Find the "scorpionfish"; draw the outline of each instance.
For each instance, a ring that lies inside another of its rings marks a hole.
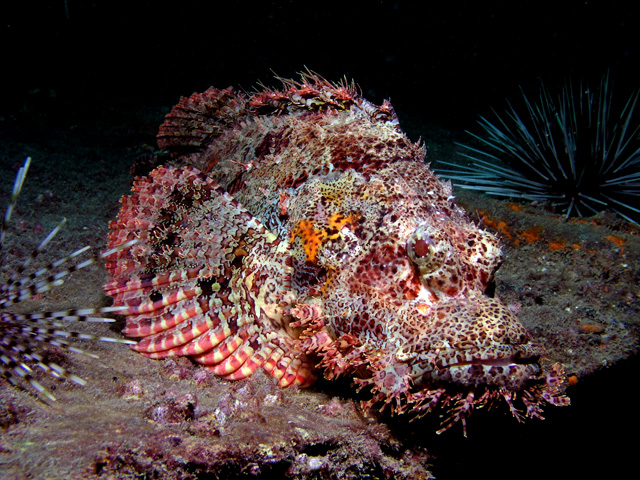
[[[371,397],[362,404],[368,410],[378,403],[396,413],[411,411],[420,415],[444,406],[448,412],[440,431],[445,430],[475,409],[504,398],[516,418],[541,417],[542,404],[566,405],[562,365],[540,366],[543,348],[533,340],[512,312],[496,299],[485,294],[502,259],[498,238],[470,221],[463,210],[454,203],[450,183],[441,181],[430,171],[424,146],[410,141],[400,128],[397,116],[387,100],[379,107],[367,101],[353,83],[334,84],[308,72],[298,81],[284,79],[282,91],[265,88],[251,95],[215,87],[182,99],[167,116],[158,133],[159,148],[172,156],[170,163],[136,179],[131,196],[124,197],[118,218],[110,225],[109,248],[137,239],[136,244],[113,253],[106,262],[110,278],[104,289],[126,317],[125,335],[140,339],[133,349],[152,359],[186,355],[224,379],[245,379],[261,368],[273,376],[281,387],[311,385],[321,371],[328,379],[350,374],[358,388],[370,387]]]

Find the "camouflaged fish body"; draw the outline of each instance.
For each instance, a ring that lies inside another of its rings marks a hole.
[[[188,356],[227,379],[245,378],[261,367],[278,379],[280,386],[311,384],[320,370],[329,378],[344,374],[353,375],[358,386],[370,386],[373,396],[366,408],[380,401],[399,411],[427,412],[439,405],[449,405],[451,413],[443,428],[465,418],[472,409],[504,397],[516,416],[520,416],[512,401],[521,398],[528,416],[540,416],[540,403],[567,404],[562,392],[562,368],[556,365],[543,372],[537,360],[543,352],[505,305],[484,294],[502,258],[497,238],[474,225],[453,201],[450,184],[438,181],[425,162],[425,149],[406,138],[389,103],[377,107],[363,99],[353,85],[335,85],[307,74],[300,82],[284,81],[285,91],[264,90],[251,96],[215,88],[179,101],[160,128],[159,146],[173,155],[177,166],[164,166],[136,181],[132,195],[123,199],[122,209],[110,235],[110,247],[135,239],[138,243],[113,255],[107,265],[111,278],[105,289],[118,306],[127,306],[125,335],[142,338],[134,348],[149,357]]]

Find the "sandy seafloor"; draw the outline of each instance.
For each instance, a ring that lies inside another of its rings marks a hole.
[[[50,404],[0,381],[0,479],[87,479],[322,478],[547,478],[616,478],[621,472],[636,471],[633,435],[640,423],[634,392],[637,388],[640,295],[639,230],[607,214],[581,222],[566,222],[541,206],[517,206],[461,192],[458,198],[474,218],[500,233],[506,258],[497,276],[496,295],[519,311],[517,316],[548,349],[548,360],[563,362],[576,384],[568,389],[572,406],[546,409],[547,419],[517,423],[503,407],[474,413],[468,423],[468,439],[459,426],[437,436],[437,415],[409,423],[409,418],[364,417],[358,405],[360,398],[346,382],[321,382],[306,390],[280,390],[263,373],[241,382],[225,382],[184,360],[151,361],[120,345],[97,342],[77,342],[100,359],[50,349],[48,355],[88,382],[84,388],[42,376],[41,380],[59,400]],[[154,150],[156,129],[172,105],[140,105],[130,100],[77,109],[48,98],[45,107],[26,104],[21,113],[0,119],[0,195],[5,205],[16,171],[28,155],[33,163],[4,247],[2,273],[11,272],[63,216],[69,223],[39,260],[39,264],[86,245],[103,249],[109,221],[117,215],[119,198],[130,189],[129,168],[136,158]],[[107,276],[100,264],[73,274],[62,287],[38,299],[13,307],[15,311],[36,311],[109,305],[100,288]],[[426,139],[429,160],[452,160],[456,133],[421,124],[419,118],[401,119],[412,137]],[[79,331],[118,337],[123,324],[78,326]]]

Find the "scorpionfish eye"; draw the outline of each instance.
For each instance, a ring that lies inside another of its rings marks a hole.
[[[496,237],[475,227],[471,227],[461,232],[455,232],[446,226],[420,225],[415,229],[406,242],[406,250],[410,261],[415,265],[419,279],[422,285],[437,296],[455,296],[468,287],[484,292],[491,280],[500,262],[501,255],[500,250]]]
[[[411,235],[407,241],[407,252],[410,260],[417,266],[421,276],[431,274],[442,268],[450,254],[451,247],[449,242],[445,237],[444,232],[431,226],[422,226],[417,228]]]

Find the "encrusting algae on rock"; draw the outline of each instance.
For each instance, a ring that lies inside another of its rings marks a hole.
[[[136,244],[113,253],[106,263],[111,278],[105,288],[127,319],[125,335],[141,339],[133,348],[152,359],[186,355],[225,379],[244,379],[261,367],[276,378],[280,386],[311,386],[320,371],[328,378],[351,375],[358,388],[370,387],[372,398],[362,406],[388,405],[392,411],[422,415],[442,406],[448,411],[440,431],[465,420],[472,410],[504,398],[515,417],[541,417],[542,404],[565,405],[563,367],[539,362],[544,351],[503,304],[485,294],[501,261],[501,249],[495,236],[475,226],[454,202],[450,184],[438,181],[425,162],[425,147],[411,142],[400,130],[395,112],[387,101],[378,107],[365,100],[353,83],[332,84],[312,74],[303,74],[301,81],[283,80],[284,91],[265,89],[250,96],[228,89],[212,89],[180,100],[159,130],[159,146],[173,157],[172,166],[162,166],[135,182],[132,195],[123,198],[119,217],[111,224],[110,249],[136,239]]]

